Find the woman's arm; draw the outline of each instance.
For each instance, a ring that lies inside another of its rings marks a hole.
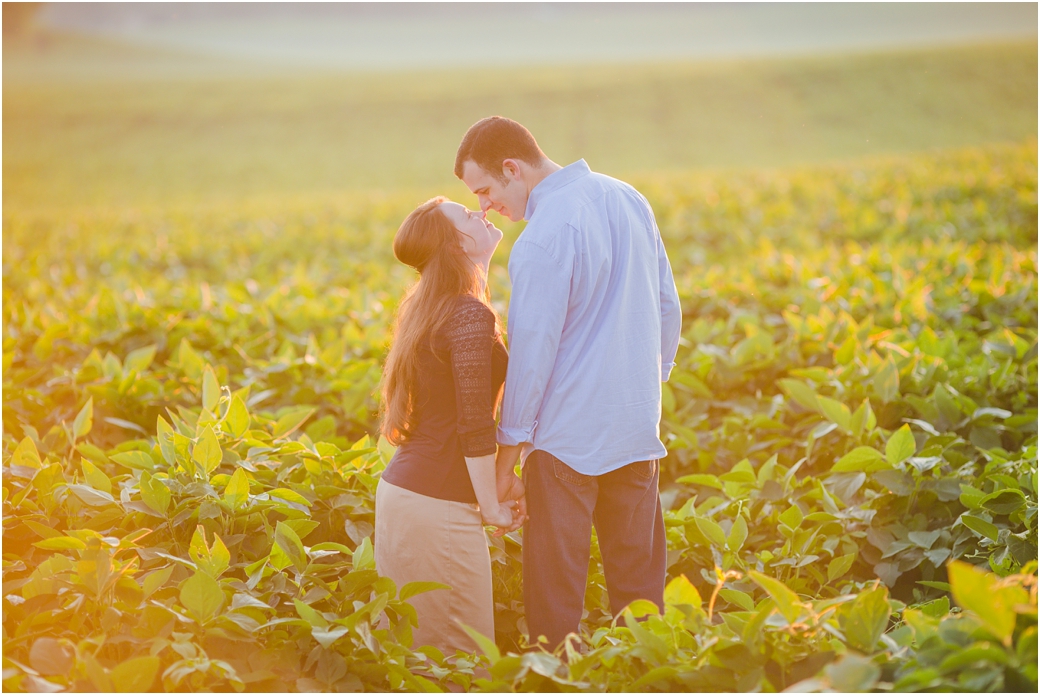
[[[513,512],[509,503],[500,503],[497,496],[495,466],[495,453],[477,457],[466,456],[465,460],[484,523],[495,527],[509,528],[514,522]]]
[[[499,505],[495,467],[496,448],[495,439],[494,400],[492,390],[492,359],[495,325],[493,313],[478,300],[465,302],[455,313],[447,331],[456,396],[457,429],[470,478],[485,523],[507,528],[513,525],[514,519],[509,505]]]

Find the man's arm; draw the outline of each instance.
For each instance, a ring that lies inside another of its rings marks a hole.
[[[570,264],[563,265],[545,249],[529,243],[515,245],[509,266],[512,288],[508,315],[509,359],[497,439],[500,445],[515,446],[532,441],[543,399],[555,365],[570,298]]]
[[[502,405],[502,414],[497,436],[499,447],[496,463],[496,476],[499,499],[503,501],[516,500],[520,519],[526,518],[526,507],[522,482],[515,474],[514,470],[524,443],[533,441],[539,411],[554,367],[569,303],[571,268],[563,265],[546,250],[533,244],[516,244],[509,265],[512,288],[508,318],[508,329],[510,353]]]
[[[515,530],[524,524],[527,518],[527,512],[525,494],[525,489],[522,482],[515,473],[515,467],[521,454],[522,446],[499,445],[495,462],[496,474],[496,484],[498,500],[503,503],[515,502],[513,522],[510,526],[498,529],[492,534],[496,537]]]

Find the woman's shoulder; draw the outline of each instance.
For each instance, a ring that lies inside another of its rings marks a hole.
[[[482,300],[471,295],[461,295],[456,300],[453,311],[453,316],[467,316],[465,315],[494,317],[494,313],[490,307]]]
[[[495,315],[491,308],[479,299],[470,295],[459,296],[454,305],[451,318],[448,323],[449,330],[456,330],[477,327],[494,327],[495,321]]]

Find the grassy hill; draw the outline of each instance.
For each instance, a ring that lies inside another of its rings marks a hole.
[[[10,43],[4,47],[4,206],[24,210],[221,203],[301,195],[327,197],[353,191],[416,189],[466,195],[450,172],[456,146],[467,126],[482,116],[501,112],[526,123],[552,158],[565,163],[584,156],[595,169],[620,176],[692,169],[772,167],[1023,139],[1037,134],[1037,46],[1036,41],[813,57],[620,67],[564,67],[491,71],[465,70],[355,74],[271,72],[259,68],[52,34],[43,41]]]

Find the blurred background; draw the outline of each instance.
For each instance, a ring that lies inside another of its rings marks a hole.
[[[489,114],[509,115],[530,127],[549,156],[563,165],[583,156],[593,168],[622,178],[664,172],[778,167],[1035,138],[1037,130],[1037,4],[1027,3],[830,4],[826,3],[269,3],[3,3],[3,199],[5,210],[240,204],[244,201],[402,191],[468,196],[451,174],[455,148],[469,124]]]

